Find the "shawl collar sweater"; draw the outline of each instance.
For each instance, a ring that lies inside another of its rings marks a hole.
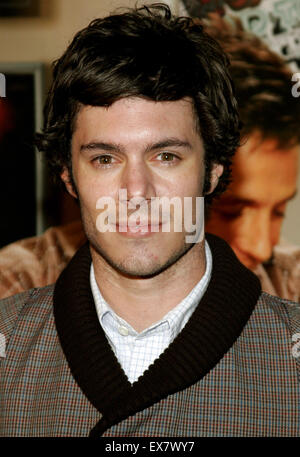
[[[131,385],[115,356],[98,321],[89,281],[91,258],[89,249],[86,244],[75,256],[57,282],[54,297],[54,311],[59,338],[73,375],[92,404],[104,415],[91,434],[102,434],[107,428],[144,409],[167,396],[190,386],[202,378],[215,366],[238,337],[250,316],[261,292],[259,280],[237,260],[228,245],[218,238],[209,235],[208,240],[212,251],[213,267],[211,279],[205,294],[186,326],[159,358],[151,365],[137,381]]]
[[[212,251],[213,265],[211,280],[205,293],[185,327],[170,345],[136,382],[131,385],[116,358],[99,323],[89,283],[91,258],[88,244],[80,249],[60,276],[55,286],[32,290],[0,302],[0,331],[6,340],[6,356],[0,363],[0,436],[271,436],[298,436],[300,428],[299,362],[296,335],[300,335],[300,314],[298,305],[261,293],[259,280],[238,261],[230,247],[217,237],[207,235],[207,240]],[[291,341],[296,343],[292,348]]]

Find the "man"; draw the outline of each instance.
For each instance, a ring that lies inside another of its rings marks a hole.
[[[166,6],[153,6],[95,20],[77,35],[55,66],[53,84],[47,100],[44,132],[39,137],[39,147],[46,154],[52,171],[63,180],[69,193],[79,200],[83,224],[88,241],[75,255],[54,286],[31,290],[1,301],[0,333],[2,338],[0,431],[3,436],[295,436],[299,434],[299,370],[297,363],[300,326],[298,305],[262,293],[258,278],[239,262],[227,243],[212,234],[204,240],[201,230],[202,219],[197,217],[199,200],[208,203],[229,184],[231,158],[239,142],[239,122],[225,55],[216,43],[189,19],[173,17]],[[149,205],[165,198],[180,203],[191,202],[190,213],[198,234],[191,243],[187,237],[190,232],[184,211],[184,229],[175,231],[177,216],[175,203],[168,214],[162,207],[147,220]],[[115,217],[111,211],[112,202],[118,207]],[[133,200],[139,208],[132,212]],[[163,229],[171,221],[169,230]]]
[[[244,32],[239,21],[232,24],[215,16],[205,30],[220,42],[232,61],[231,72],[235,85],[239,109],[244,128],[242,144],[235,156],[233,163],[232,182],[226,192],[213,203],[206,229],[210,232],[222,237],[229,243],[242,263],[255,272],[260,278],[263,290],[276,295],[296,301],[300,301],[300,247],[279,243],[280,232],[287,204],[293,197],[297,190],[298,161],[300,148],[300,105],[298,99],[291,96],[292,74],[282,59],[271,51],[256,36]]]
[[[253,270],[259,277],[264,291],[291,300],[300,301],[300,247],[283,245],[278,243],[286,203],[296,190],[296,178],[299,137],[300,104],[296,98],[291,97],[291,73],[279,56],[270,51],[258,38],[244,31],[238,22],[230,27],[228,22],[216,17],[206,24],[206,31],[219,41],[230,56],[232,64],[230,70],[235,86],[244,125],[244,138],[233,163],[233,181],[228,191],[218,200],[214,200],[206,229],[224,238],[231,246],[242,263]],[[55,282],[58,276],[76,251],[85,242],[85,235],[80,220],[67,225],[49,228],[43,235],[18,241],[0,250],[0,297],[4,298],[31,288],[44,286]]]

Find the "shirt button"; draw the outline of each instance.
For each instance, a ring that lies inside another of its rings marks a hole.
[[[123,336],[128,336],[129,332],[128,328],[124,326],[120,326],[118,329],[119,333]]]

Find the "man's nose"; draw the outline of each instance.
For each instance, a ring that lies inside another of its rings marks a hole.
[[[127,189],[127,199],[129,200],[135,197],[144,198],[146,199],[155,196],[155,192],[153,180],[153,176],[146,163],[145,164],[142,160],[138,162],[128,162],[122,174],[122,180],[121,178],[120,189]]]
[[[264,215],[260,215],[260,217],[254,217],[251,224],[247,224],[247,227],[244,228],[244,233],[239,239],[239,249],[244,255],[248,257],[250,263],[255,266],[266,261],[270,258],[272,254],[273,244],[272,240],[273,238],[271,230],[271,223],[270,218],[267,213]]]

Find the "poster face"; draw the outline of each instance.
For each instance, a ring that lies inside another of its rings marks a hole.
[[[209,219],[206,224],[207,230],[225,239],[232,247],[240,260],[249,268],[255,271],[263,264],[268,265],[273,261],[275,252],[281,241],[281,232],[291,201],[297,193],[298,168],[300,150],[298,130],[300,117],[300,0],[182,0],[188,15],[204,18],[215,12],[226,19],[229,24],[232,17],[238,17],[244,30],[258,37],[272,51],[283,58],[283,63],[278,64],[278,60],[269,58],[270,52],[265,50],[265,59],[261,59],[258,48],[249,40],[246,51],[239,53],[235,50],[231,56],[234,69],[232,75],[237,91],[242,121],[246,127],[247,135],[242,141],[244,145],[238,148],[233,161],[231,185],[221,197],[213,203]],[[290,72],[283,76],[284,61]],[[223,42],[227,51],[234,48],[226,47],[227,39],[224,34]],[[294,217],[300,214],[299,202]],[[282,132],[289,132],[283,140]],[[285,240],[291,241],[284,236]]]

